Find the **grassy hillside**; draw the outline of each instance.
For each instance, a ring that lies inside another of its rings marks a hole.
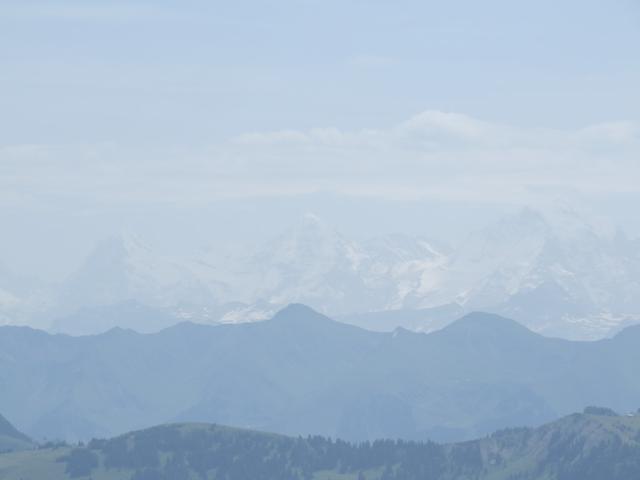
[[[49,448],[26,452],[0,454],[0,477],[4,480],[65,480],[74,479],[113,480],[177,480],[182,479],[245,480],[490,480],[627,480],[640,477],[640,417],[614,416],[597,411],[593,414],[576,414],[536,429],[515,429],[502,431],[477,441],[444,445],[398,441],[381,441],[354,444],[317,437],[297,438],[204,424],[179,424],[156,427],[108,440],[94,440],[84,447]]]
[[[617,480],[640,478],[640,415],[632,416],[614,416],[607,414],[575,414],[536,429],[513,429],[499,432],[486,439],[479,441],[484,464],[491,473],[486,477],[495,480],[535,480],[539,479],[560,480]]]

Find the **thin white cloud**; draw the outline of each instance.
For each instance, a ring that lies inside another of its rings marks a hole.
[[[578,131],[576,137],[579,142],[584,142],[588,144],[597,144],[605,146],[623,146],[640,142],[640,125],[632,122],[614,122],[610,123],[605,123],[587,127]]]
[[[220,198],[298,195],[317,192],[330,192],[347,195],[399,199],[432,199],[486,202],[513,201],[535,203],[535,197],[547,195],[549,191],[573,191],[588,195],[612,192],[635,192],[640,174],[640,131],[634,123],[609,123],[571,130],[519,128],[491,123],[460,114],[427,111],[389,128],[346,131],[335,128],[322,128],[245,134],[210,147],[136,149],[113,144],[63,146],[0,146],[0,202],[6,205],[21,200],[45,201],[50,196],[84,198],[118,204],[141,202],[205,203]]]
[[[538,128],[520,128],[483,121],[464,114],[429,110],[416,115],[394,127],[380,130],[366,129],[355,131],[342,131],[336,128],[318,128],[305,131],[289,130],[245,134],[234,138],[233,142],[243,144],[292,146],[335,147],[357,146],[361,147],[405,149],[431,151],[455,151],[473,149],[491,149],[495,150],[516,149],[540,149],[559,150],[575,148],[587,149],[596,144],[606,147],[616,148],[621,146],[638,148],[640,141],[640,125],[630,122],[617,122],[594,125],[574,130],[558,130]]]

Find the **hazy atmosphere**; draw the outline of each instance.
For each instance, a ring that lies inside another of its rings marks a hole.
[[[638,0],[546,0],[523,2],[500,0],[238,0],[234,1],[0,0],[0,480],[630,480],[640,478],[640,9]]]
[[[640,99],[636,91],[640,80],[640,7],[633,0],[517,3],[509,2],[326,1],[234,2],[45,2],[4,0],[0,6],[0,92],[0,206],[2,262],[17,272],[59,280],[71,272],[99,239],[124,231],[136,233],[157,248],[172,254],[270,237],[311,211],[346,234],[361,238],[394,232],[425,235],[450,242],[522,205],[572,204],[638,235],[640,224],[633,205],[639,203]]]

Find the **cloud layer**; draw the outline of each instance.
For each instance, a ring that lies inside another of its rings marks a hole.
[[[97,199],[102,202],[124,203],[137,201],[206,202],[222,197],[278,196],[320,192],[399,199],[420,198],[479,201],[509,201],[519,196],[529,197],[525,201],[556,191],[573,191],[585,194],[635,191],[640,172],[640,125],[626,122],[605,123],[572,130],[525,128],[493,123],[462,114],[429,110],[388,128],[345,131],[335,127],[248,133],[211,145],[180,147],[148,146],[135,148],[116,144],[77,145],[0,145],[0,200],[4,205],[56,196]]]

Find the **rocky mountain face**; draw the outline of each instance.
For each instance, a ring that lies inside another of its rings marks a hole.
[[[452,256],[445,281],[445,294],[442,300],[455,298],[456,302],[468,309],[479,309],[497,312],[516,318],[534,330],[547,334],[575,338],[597,338],[608,334],[617,327],[638,319],[640,279],[640,251],[622,234],[603,234],[571,211],[562,211],[550,218],[526,208],[518,214],[471,235]]]
[[[209,294],[180,262],[157,255],[136,237],[128,234],[108,239],[97,246],[78,271],[65,281],[57,293],[59,305],[66,309],[112,305],[133,299],[150,306],[167,308],[183,303],[205,303],[209,301]]]

